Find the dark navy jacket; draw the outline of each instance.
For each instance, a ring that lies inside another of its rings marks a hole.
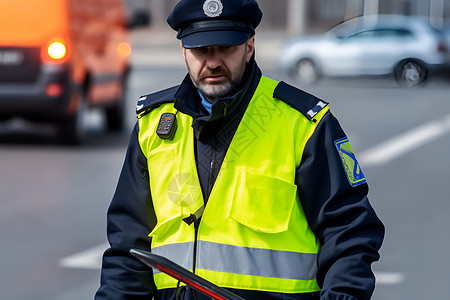
[[[320,299],[353,300],[371,299],[375,281],[370,265],[379,259],[379,251],[384,235],[384,227],[367,200],[368,185],[364,183],[355,187],[350,185],[334,142],[345,137],[343,130],[334,116],[329,111],[323,118],[305,147],[302,162],[297,170],[296,183],[300,188],[298,192],[311,229],[319,239],[322,245],[318,257],[318,268],[317,281],[321,288]],[[175,299],[176,289],[157,291],[153,282],[152,270],[129,254],[131,248],[149,250],[151,241],[148,236],[156,222],[149,185],[147,162],[138,142],[138,126],[132,132],[124,164],[114,196],[108,211],[108,237],[111,247],[104,253],[100,288],[96,295],[95,300],[154,299]],[[144,113],[159,102],[175,101],[175,108],[194,117],[193,126],[196,138],[196,155],[200,181],[205,200],[207,200],[229,144],[261,77],[260,71],[253,59],[244,75],[249,79],[238,94],[226,99],[215,100],[212,115],[208,114],[200,103],[199,96],[188,75],[181,85],[149,96],[146,103],[139,105],[139,113]],[[314,108],[317,98],[287,85],[280,92],[284,100],[301,111]],[[231,290],[246,299],[319,299],[319,294],[281,294],[253,291]],[[180,291],[180,299],[209,299],[189,289]]]

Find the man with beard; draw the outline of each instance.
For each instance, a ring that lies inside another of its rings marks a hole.
[[[376,282],[370,265],[379,258],[379,252],[385,229],[367,200],[368,185],[345,134],[325,102],[292,86],[263,76],[255,61],[255,29],[261,21],[262,14],[255,0],[181,0],[166,20],[181,41],[182,53],[189,73],[180,85],[141,97],[137,106],[138,121],[132,134],[120,179],[108,212],[108,237],[111,247],[104,253],[101,284],[95,299],[202,299],[206,297],[165,274],[144,265],[129,253],[131,248],[143,249],[170,259],[198,275],[247,299],[370,299]]]

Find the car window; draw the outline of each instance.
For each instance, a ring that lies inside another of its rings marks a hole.
[[[376,30],[375,36],[382,38],[411,38],[413,37],[412,33],[408,30],[404,29],[378,29],[380,30]]]
[[[367,31],[362,31],[348,36],[347,39],[347,40],[351,41],[364,40],[373,39],[375,35],[375,31],[373,30],[365,30]]]
[[[403,29],[374,29],[372,30],[368,30],[359,32],[351,35],[347,37],[347,41],[358,41],[377,40],[381,39],[386,40],[394,40],[413,39],[413,34],[409,30]]]

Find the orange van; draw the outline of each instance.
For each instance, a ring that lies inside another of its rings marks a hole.
[[[129,57],[131,50],[129,40],[125,8],[121,0],[0,0],[0,121],[17,116],[34,121],[52,122],[56,124],[63,142],[81,142],[84,134],[84,118],[87,107],[97,106],[104,107],[108,128],[112,130],[120,130],[124,122],[124,106],[126,83],[130,68]]]

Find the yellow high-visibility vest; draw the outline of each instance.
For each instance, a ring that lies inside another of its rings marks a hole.
[[[155,132],[162,114],[167,112],[176,113],[172,103],[164,103],[139,119],[139,142],[148,162],[150,190],[158,223],[149,235],[152,239],[152,252],[168,258],[219,286],[230,288],[289,293],[315,292],[319,290],[316,280],[317,264],[317,254],[320,246],[318,241],[308,225],[297,191],[295,183],[295,173],[301,161],[304,147],[328,108],[321,109],[312,122],[301,113],[284,102],[272,96],[278,82],[262,77],[229,147],[206,206],[203,211],[204,202],[198,177],[194,149],[194,135],[191,116],[178,112],[176,116],[178,127],[172,140],[159,138]],[[154,280],[158,289],[177,287],[177,281],[166,275],[154,270]],[[200,212],[204,212],[196,231],[194,223],[190,225],[182,220]]]

